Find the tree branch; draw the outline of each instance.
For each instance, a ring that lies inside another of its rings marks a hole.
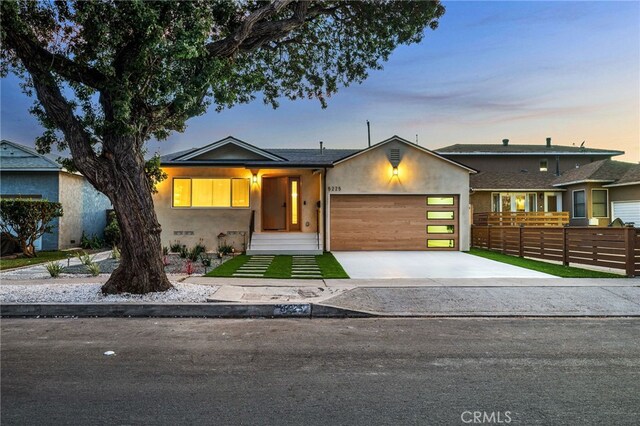
[[[2,4],[1,24],[4,29],[3,34],[3,43],[15,50],[17,45],[20,45],[20,51],[39,63],[41,68],[51,70],[65,78],[88,86],[101,91],[107,87],[107,77],[94,68],[73,61],[62,55],[50,52],[38,44],[34,34],[26,28],[24,24],[19,18],[17,9],[12,1],[3,1]]]

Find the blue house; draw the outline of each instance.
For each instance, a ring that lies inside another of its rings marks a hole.
[[[55,220],[52,232],[43,235],[36,245],[36,250],[52,250],[79,247],[83,231],[88,236],[95,234],[102,237],[106,223],[106,210],[111,209],[111,204],[107,197],[98,191],[80,174],[68,172],[54,159],[38,153],[29,147],[2,139],[0,143],[0,198],[29,198],[44,199],[61,203],[64,211],[63,216]]]

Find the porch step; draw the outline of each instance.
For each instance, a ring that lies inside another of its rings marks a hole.
[[[298,254],[303,255],[317,255],[322,254],[322,247],[318,247],[318,235],[315,233],[297,233],[284,232],[280,233],[254,233],[252,237],[250,245],[247,251],[247,255],[254,255],[269,254],[274,255],[279,254],[294,255]]]

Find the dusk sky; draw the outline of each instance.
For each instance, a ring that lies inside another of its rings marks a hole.
[[[324,111],[316,100],[283,101],[277,111],[263,104],[260,98],[252,103],[218,113],[214,111],[190,120],[185,133],[172,135],[166,142],[149,142],[149,151],[166,153],[206,144],[230,135],[264,148],[275,147],[315,148],[321,139],[328,148],[365,147],[367,142],[366,119],[371,121],[372,142],[377,142],[396,134],[419,144],[434,149],[456,143],[497,143],[508,137],[513,144],[544,144],[545,137],[552,137],[555,145],[584,144],[588,147],[625,150],[627,154],[615,159],[640,162],[640,2],[627,2],[443,2],[447,10],[436,31],[429,30],[421,44],[399,47],[381,71],[373,71],[365,82],[339,91]],[[30,146],[42,130],[28,112],[32,101],[22,94],[13,75],[1,81],[1,137]]]

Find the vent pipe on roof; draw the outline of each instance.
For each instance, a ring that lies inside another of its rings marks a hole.
[[[551,147],[551,137],[547,137],[546,140],[546,147],[549,148]]]
[[[509,140],[510,139],[503,139],[502,142],[503,146],[508,146]]]
[[[321,141],[319,142],[320,148],[320,154],[323,155],[323,149],[324,151],[323,145],[323,141]]]
[[[370,127],[370,123],[368,119],[366,122],[367,123],[368,141],[368,145],[370,148],[371,144],[371,140]]]

